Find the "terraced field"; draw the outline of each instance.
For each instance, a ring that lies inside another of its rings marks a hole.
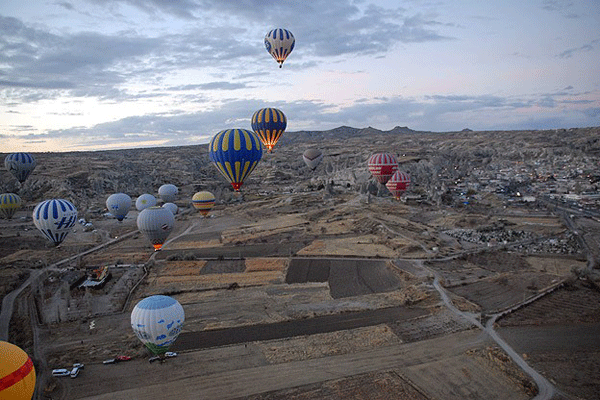
[[[580,283],[579,283],[559,289],[552,293],[502,318],[497,322],[502,326],[538,325],[545,324],[568,324],[576,322],[600,322],[600,292],[590,288],[586,287]]]

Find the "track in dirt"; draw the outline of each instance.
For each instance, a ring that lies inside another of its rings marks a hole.
[[[377,325],[383,323],[405,321],[429,314],[427,310],[419,308],[393,307],[388,308],[314,317],[309,319],[288,321],[270,324],[262,324],[197,332],[186,332],[181,334],[172,349],[176,351],[203,349],[235,344],[286,338],[305,335],[310,335]]]

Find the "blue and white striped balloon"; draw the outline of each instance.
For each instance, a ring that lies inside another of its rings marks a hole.
[[[134,332],[141,342],[154,354],[162,354],[168,351],[169,346],[173,344],[181,332],[185,317],[183,308],[179,302],[171,297],[162,295],[154,295],[141,300],[134,308],[131,314],[131,325]]]
[[[52,199],[41,202],[37,205],[33,212],[33,221],[35,225],[44,235],[49,240],[58,246],[65,238],[77,221],[77,210],[73,204],[66,200],[62,199]]]
[[[289,30],[280,28],[270,30],[265,37],[264,41],[266,49],[279,64],[280,69],[283,63],[294,48],[295,44],[295,39],[293,35]]]
[[[9,154],[5,159],[5,165],[6,169],[14,175],[18,179],[20,183],[23,183],[34,169],[37,163],[34,157],[29,153],[20,152]]]

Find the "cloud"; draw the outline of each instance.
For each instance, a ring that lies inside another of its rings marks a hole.
[[[596,46],[600,41],[600,39],[595,39],[588,43],[576,48],[571,48],[564,51],[559,54],[558,55],[559,58],[571,58],[575,54],[583,52],[589,52],[594,50]]]

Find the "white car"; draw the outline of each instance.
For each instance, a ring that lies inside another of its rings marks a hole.
[[[52,370],[52,376],[56,376],[57,377],[62,376],[66,376],[70,374],[70,371],[67,369],[61,368],[63,369],[56,369]]]
[[[70,372],[70,376],[71,378],[75,378],[77,377],[79,373],[81,368],[77,366],[75,366]]]

